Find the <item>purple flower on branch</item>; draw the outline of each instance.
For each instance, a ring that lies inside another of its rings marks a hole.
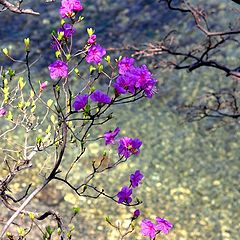
[[[71,24],[65,23],[62,27],[58,29],[58,33],[62,32],[64,33],[64,37],[68,38],[72,36],[76,31],[76,30]]]
[[[143,236],[150,237],[150,239],[154,239],[156,235],[155,228],[154,222],[153,224],[150,220],[146,219],[143,219],[145,220],[142,220],[141,225],[141,233]]]
[[[159,218],[161,217],[156,217],[156,221],[157,223],[155,229],[156,227],[156,230],[163,232],[166,236],[172,228],[173,226],[173,224],[165,219]]]
[[[106,50],[98,44],[96,45],[94,45],[89,48],[88,51],[86,58],[86,60],[88,63],[92,63],[97,64],[101,62],[102,61],[102,57],[106,54]]]
[[[128,74],[124,75],[119,76],[114,84],[114,87],[116,91],[116,93],[120,95],[121,94],[125,94],[129,92],[133,94],[135,93],[135,84],[134,79],[128,76]]]
[[[128,158],[132,155],[138,155],[140,153],[140,149],[139,148],[141,147],[142,143],[139,139],[132,139],[128,137],[123,137],[119,139],[118,153],[126,158]]]
[[[75,100],[73,104],[73,109],[74,107],[75,111],[80,111],[78,110],[82,109],[87,105],[88,99],[89,96],[86,94],[84,95],[77,95],[75,98]]]
[[[109,96],[100,90],[95,90],[90,96],[91,100],[94,102],[96,102],[106,104],[110,104],[112,100],[111,99]]]
[[[134,211],[133,216],[134,219],[138,218],[140,215],[140,210],[138,209]]]
[[[118,192],[117,197],[119,198],[118,203],[126,203],[128,204],[132,202],[132,198],[131,197],[132,193],[132,189],[128,188],[127,186],[123,186],[120,192]]]
[[[152,75],[148,69],[146,65],[142,65],[142,66],[135,68],[131,71],[131,73],[135,78],[136,82],[135,83],[135,87],[138,89],[142,89],[148,98],[151,98],[154,93],[155,87],[155,86],[157,82],[156,80],[152,78]]]
[[[133,188],[136,188],[139,184],[141,180],[142,180],[144,176],[140,171],[141,170],[137,170],[136,172],[135,170],[135,173],[130,175],[130,181]]]
[[[68,65],[64,62],[60,60],[56,60],[56,61],[48,66],[48,68],[50,72],[50,77],[54,80],[60,77],[67,77],[68,75]]]
[[[106,145],[111,144],[113,144],[115,140],[115,138],[118,134],[120,132],[120,128],[116,128],[113,132],[111,131],[105,132],[104,135],[105,143]]]

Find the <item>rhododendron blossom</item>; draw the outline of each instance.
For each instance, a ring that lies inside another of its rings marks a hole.
[[[150,239],[154,239],[156,235],[155,227],[154,223],[153,223],[149,220],[148,219],[144,219],[143,221],[142,219],[141,226],[141,233],[143,236],[150,237]]]
[[[101,62],[102,61],[102,57],[106,54],[106,50],[98,44],[96,45],[94,45],[89,48],[88,51],[86,58],[86,60],[88,63],[92,63],[97,64]]]
[[[135,171],[135,173],[130,175],[130,181],[133,188],[136,188],[139,184],[143,178],[145,176],[140,172],[142,171],[139,170]]]
[[[77,95],[75,98],[75,100],[73,104],[73,109],[74,107],[75,111],[79,111],[79,110],[84,108],[87,104],[89,95],[85,94],[86,95]]]
[[[118,134],[120,132],[120,128],[116,128],[113,132],[111,131],[105,132],[104,135],[105,143],[106,145],[111,144],[113,144],[115,142],[115,138]]]
[[[82,10],[83,8],[80,1],[78,0],[62,0],[61,2],[61,6],[59,11],[62,18],[66,18],[67,17],[69,18],[74,16],[76,11],[77,12],[78,12]]]
[[[128,158],[132,155],[138,155],[140,153],[140,149],[139,148],[141,147],[142,143],[139,139],[132,139],[128,137],[123,137],[119,139],[118,153],[126,158]]]
[[[119,197],[118,203],[126,203],[128,204],[132,202],[132,198],[131,197],[132,193],[132,189],[128,188],[130,187],[124,186],[123,186],[121,190],[117,195],[118,199]]]
[[[56,60],[56,61],[48,66],[48,68],[50,73],[50,77],[54,80],[59,78],[60,77],[67,77],[68,75],[68,65],[64,62],[60,60]]]
[[[118,63],[119,70],[119,74],[124,74],[131,69],[134,65],[135,59],[133,58],[123,57]]]
[[[172,228],[173,226],[173,224],[165,219],[159,218],[161,217],[156,217],[156,221],[157,223],[155,228],[160,231],[166,235],[167,235]]]
[[[111,98],[106,94],[100,90],[96,90],[91,94],[90,98],[93,102],[104,103],[102,104],[107,104],[111,103]]]

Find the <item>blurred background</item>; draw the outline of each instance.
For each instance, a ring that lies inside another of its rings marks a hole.
[[[238,122],[220,122],[210,119],[194,122],[187,122],[184,115],[179,113],[178,108],[185,104],[189,104],[199,96],[209,91],[217,91],[223,88],[239,88],[238,83],[232,81],[217,70],[202,68],[190,73],[184,71],[155,69],[156,64],[161,60],[161,55],[156,58],[139,58],[138,64],[147,64],[158,81],[158,94],[151,100],[146,100],[116,108],[113,121],[109,125],[97,130],[101,133],[117,126],[121,128],[122,134],[141,139],[143,143],[141,154],[115,169],[97,178],[95,183],[106,188],[109,193],[116,194],[124,183],[128,183],[129,175],[137,169],[141,169],[145,176],[143,183],[136,191],[136,196],[144,202],[140,207],[142,214],[140,219],[145,218],[155,220],[156,216],[166,218],[174,224],[174,228],[169,235],[161,239],[184,240],[188,239],[219,240],[239,240],[240,224],[239,160],[240,152],[240,135]],[[169,11],[164,4],[156,0],[89,0],[82,2],[84,9],[82,15],[86,18],[77,28],[77,32],[74,38],[75,46],[81,46],[87,40],[86,27],[94,27],[99,43],[106,48],[121,48],[127,45],[140,46],[147,43],[160,41],[171,30],[179,30],[179,42],[188,49],[199,40],[199,33],[194,31],[194,23],[184,15]],[[30,1],[25,0],[24,4],[41,13],[39,17],[13,14],[6,11],[0,13],[0,48],[8,47],[16,58],[22,59],[24,48],[23,39],[27,37],[31,38],[31,59],[42,56],[32,68],[32,80],[36,83],[50,80],[47,67],[54,59],[54,53],[50,48],[50,32],[59,27],[60,19],[57,9],[60,5],[59,1],[50,4],[43,1]],[[93,199],[79,198],[61,184],[53,182],[48,188],[35,199],[27,209],[45,210],[52,208],[59,212],[66,220],[70,218],[72,207],[80,207],[80,212],[74,221],[76,232],[72,239],[112,239],[118,239],[117,232],[110,228],[104,219],[107,215],[114,223],[120,220],[124,227],[136,208],[129,208],[116,204],[105,198]],[[214,30],[227,29],[230,21],[239,24],[239,5],[229,0],[192,1],[188,2],[203,7],[209,14],[209,23]],[[13,192],[25,187],[31,182],[38,184],[42,179],[39,172],[47,163],[45,154],[34,160],[35,165],[34,170],[20,176],[11,186]],[[218,59],[233,67],[238,66],[240,50],[230,45]],[[103,151],[104,143],[91,143],[82,163],[97,158]],[[1,53],[0,58],[0,66],[21,69],[21,65],[11,63]],[[85,168],[83,163],[74,172],[72,180],[77,182],[84,174]],[[126,51],[109,51],[112,56],[129,56],[134,52]],[[145,239],[140,235],[137,223],[135,233],[126,239]],[[12,216],[1,206],[0,216],[5,217]],[[21,142],[21,135],[14,134],[12,141]],[[28,239],[40,239],[36,230],[36,235]],[[78,87],[77,78],[73,83]],[[0,178],[5,174],[0,170]],[[104,79],[99,83],[104,85]]]

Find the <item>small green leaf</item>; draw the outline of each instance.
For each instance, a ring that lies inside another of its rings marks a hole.
[[[84,20],[84,17],[80,16],[79,15],[78,22],[80,22]]]
[[[71,56],[70,54],[66,54],[66,58],[67,62],[70,60]]]
[[[55,116],[53,115],[51,115],[50,119],[53,124],[55,124],[56,120]]]
[[[74,214],[78,214],[80,212],[80,208],[78,207],[73,207],[73,210]]]
[[[77,67],[76,69],[75,67],[74,71],[79,77],[80,73]]]
[[[47,226],[46,229],[47,233],[51,236],[53,233],[55,229],[50,227],[51,226]]]
[[[26,83],[27,82],[22,81],[25,79],[22,77],[20,77],[18,81],[19,87],[21,91],[24,87]]]
[[[36,105],[34,101],[33,100],[32,105],[31,111],[32,113],[35,112],[36,108]]]
[[[5,49],[2,49],[3,53],[7,56],[8,56],[8,52],[9,53],[7,48],[3,48]]]
[[[56,51],[55,54],[56,58],[59,58],[61,56],[61,52],[60,51]]]
[[[50,98],[47,102],[47,106],[50,107],[51,107],[52,103],[53,105],[53,100],[51,99]]]
[[[48,125],[48,126],[45,132],[46,132],[46,134],[50,133],[51,129],[51,125]]]
[[[101,73],[103,70],[103,65],[102,64],[98,64],[98,73]]]
[[[33,98],[34,96],[35,95],[33,90],[30,90],[30,97]]]
[[[111,61],[111,57],[109,55],[104,58],[109,65]]]
[[[29,51],[30,41],[30,39],[29,38],[25,38],[24,41],[26,51]]]
[[[90,65],[89,70],[91,75],[93,72],[94,70],[95,72],[96,68],[94,66]]]
[[[60,23],[62,27],[65,23],[65,20],[63,19],[62,18]]]
[[[19,228],[18,226],[17,231],[19,235],[19,236],[24,237],[24,236],[26,233],[24,228],[20,227]]]
[[[87,28],[87,32],[89,36],[93,35],[94,31],[92,28]]]
[[[42,142],[42,137],[41,136],[37,136],[36,141],[36,142],[39,146]]]
[[[64,36],[64,31],[63,33],[62,31],[58,33],[58,34],[57,38],[60,42]]]
[[[7,116],[6,119],[10,121],[14,120],[13,119],[13,115],[11,111],[9,111]]]
[[[34,220],[35,216],[33,212],[29,212],[29,218],[32,220]]]

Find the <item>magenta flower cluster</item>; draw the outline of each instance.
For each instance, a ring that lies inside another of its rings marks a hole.
[[[75,14],[76,13],[82,10],[83,8],[79,0],[62,0],[61,2],[61,6],[59,11],[62,18],[70,18],[74,16]]]
[[[124,186],[122,187],[121,191],[119,191],[117,195],[118,199],[118,203],[124,203],[128,204],[132,202],[132,188],[136,188],[139,184],[143,178],[144,177],[140,170],[137,170],[135,173],[130,175],[130,187]],[[134,213],[137,215],[138,213],[139,212]],[[140,215],[140,212],[139,213]]]
[[[161,232],[166,235],[167,235],[172,228],[173,228],[173,224],[165,219],[158,217],[156,217],[156,224],[155,224],[151,221],[147,219],[142,220],[141,225],[141,233],[142,235],[150,238],[150,239],[154,239],[157,233]]]
[[[145,64],[139,67],[135,67],[134,65],[135,61],[133,58],[124,57],[118,62],[119,74],[119,75],[114,84],[114,86],[115,90],[118,95],[123,94],[131,93],[132,94],[136,93],[138,91],[143,90],[144,94],[149,98],[151,98],[156,91],[156,85],[157,81],[152,77],[152,75]]]
[[[110,104],[112,100],[111,99],[109,96],[100,90],[95,90],[92,94],[88,95],[88,94],[81,95],[77,95],[75,98],[73,105],[73,107],[75,110],[76,111],[80,111],[78,110],[84,109],[88,102],[88,98],[90,97],[90,99],[94,102],[98,103],[99,104]]]

